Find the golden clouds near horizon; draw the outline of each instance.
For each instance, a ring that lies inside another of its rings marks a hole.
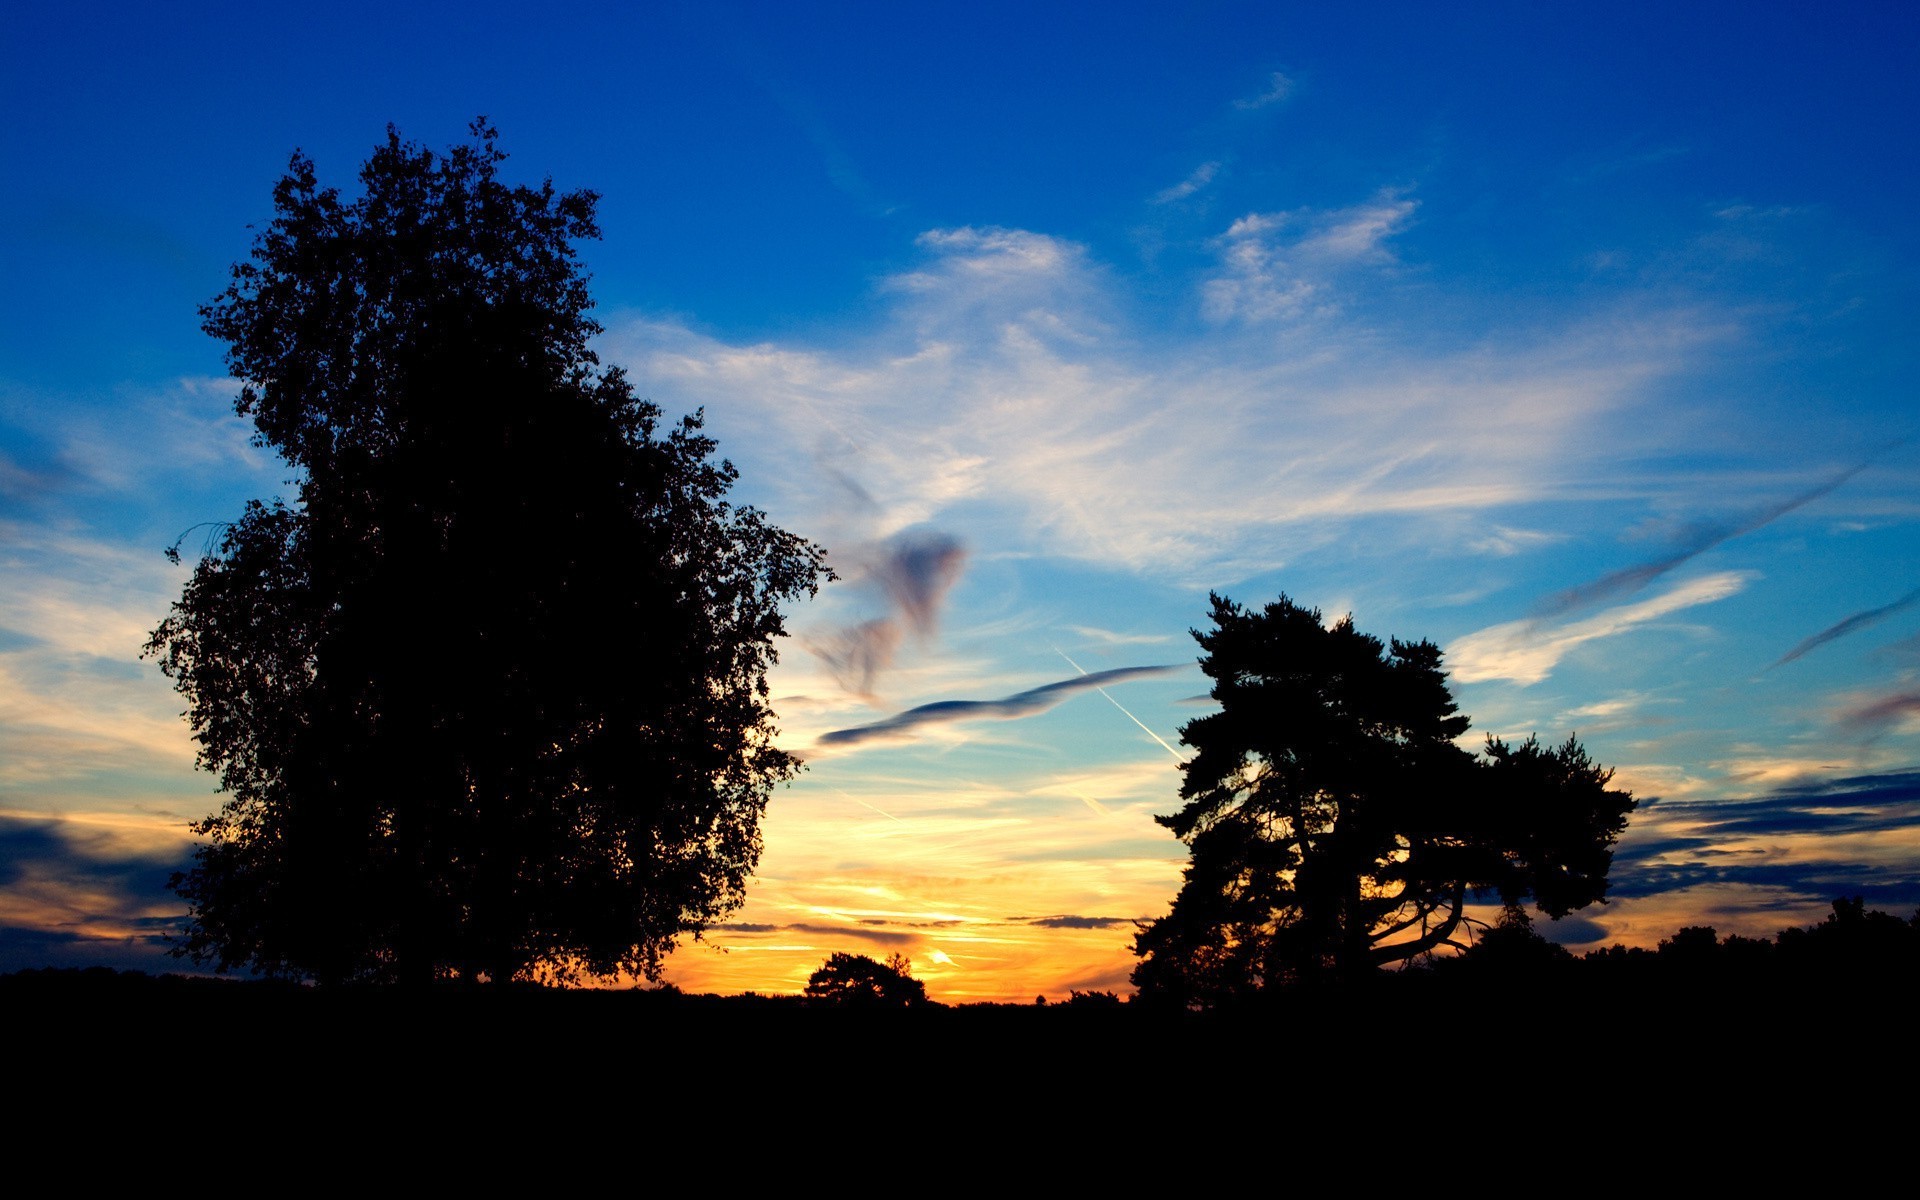
[[[697,943],[688,942],[667,962],[667,978],[686,991],[794,994],[831,953],[905,954],[934,999],[948,1003],[1064,998],[1070,990],[1128,990],[1134,921],[1160,914],[1176,891],[1185,848],[1152,822],[1150,794],[1170,795],[1178,772],[1164,760],[1143,770],[1113,769],[1096,778],[1048,777],[1023,790],[954,781],[952,790],[857,798],[803,782],[769,809],[766,855],[743,910]],[[1097,807],[1083,802],[1082,795],[1105,798]]]

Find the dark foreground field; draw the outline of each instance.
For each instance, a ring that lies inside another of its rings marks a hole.
[[[792,997],[706,996],[639,990],[311,988],[281,983],[91,970],[26,971],[0,977],[0,1004],[12,1041],[37,1060],[117,1073],[128,1064],[174,1064],[205,1080],[270,1073],[311,1081],[531,1071],[565,1075],[776,1083],[831,1093],[911,1094],[944,1078],[994,1079],[1010,1101],[1035,1088],[1066,1088],[1080,1101],[1172,1079],[1188,1094],[1356,1086],[1386,1090],[1595,1093],[1757,1081],[1769,1089],[1839,1088],[1901,1076],[1910,1095],[1920,1061],[1920,1027],[1908,972],[1856,971],[1802,978],[1553,975],[1389,980],[1375,987],[1288,996],[1228,1013],[1175,1012],[1133,1003],[834,1008]]]
[[[356,1187],[373,1171],[414,1184],[552,1186],[559,1180],[663,1181],[675,1195],[723,1179],[732,1190],[890,1191],[906,1178],[948,1180],[941,1196],[1023,1192],[1280,1190],[1289,1180],[1468,1173],[1501,1189],[1559,1192],[1578,1179],[1614,1195],[1657,1172],[1670,1184],[1722,1187],[1731,1179],[1816,1179],[1844,1194],[1910,1153],[1920,1050],[1910,987],[1872,973],[1793,981],[1551,978],[1395,981],[1357,993],[1296,997],[1229,1014],[1168,1013],[1129,1003],[840,1010],[785,998],[622,991],[326,989],[97,971],[25,972],[0,978],[18,1159],[34,1154],[104,1178],[183,1170],[278,1190],[297,1182]]]

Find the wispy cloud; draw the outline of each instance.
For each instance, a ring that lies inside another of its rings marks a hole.
[[[1241,98],[1234,101],[1234,107],[1244,111],[1256,110],[1280,103],[1289,98],[1295,89],[1294,81],[1282,73],[1276,71],[1270,73],[1261,92],[1251,96]]]
[[[1624,633],[1680,610],[1726,598],[1742,590],[1753,574],[1729,571],[1690,580],[1661,595],[1633,604],[1610,609],[1583,620],[1546,630],[1534,619],[1511,622],[1475,632],[1454,642],[1445,650],[1451,678],[1464,683],[1503,679],[1531,685],[1547,678],[1564,657],[1582,644]]]
[[[150,968],[160,962],[165,935],[177,931],[185,914],[183,904],[166,889],[169,875],[190,865],[184,827],[77,819],[39,819],[0,812],[0,971],[59,964],[88,965],[109,961]]]
[[[1762,795],[1720,801],[1656,803],[1640,815],[1616,854],[1612,892],[1625,899],[1721,884],[1783,890],[1823,901],[1841,893],[1870,892],[1906,907],[1920,901],[1920,772],[1896,771],[1877,774],[1805,779]]]
[[[1069,914],[1029,919],[1025,923],[1044,928],[1089,929],[1106,929],[1130,926],[1136,918],[1083,916]]]
[[[1298,253],[1307,258],[1336,261],[1392,261],[1385,247],[1386,240],[1404,229],[1410,223],[1418,203],[1390,190],[1363,204],[1329,214],[1297,247]]]
[[[746,497],[806,532],[845,507],[849,481],[878,505],[872,526],[887,533],[919,525],[950,529],[982,553],[1050,553],[1205,585],[1276,567],[1338,538],[1359,518],[1392,514],[1410,537],[1423,516],[1449,520],[1522,501],[1589,496],[1622,457],[1647,451],[1656,425],[1628,416],[1702,345],[1725,335],[1723,322],[1681,312],[1615,313],[1459,349],[1392,348],[1360,319],[1324,314],[1311,328],[1238,318],[1173,334],[1134,327],[1120,282],[1076,244],[1027,231],[969,228],[923,235],[926,263],[882,283],[877,324],[838,345],[730,344],[670,322],[633,320],[615,326],[602,349],[664,406],[707,409],[710,427],[741,470]],[[1394,221],[1301,212],[1242,225],[1244,237],[1290,248],[1308,240],[1349,253],[1377,242]],[[1226,306],[1249,314],[1291,304],[1282,277],[1247,280]],[[808,469],[790,450],[826,439],[845,449]],[[1205,309],[1212,280],[1196,280],[1195,307]],[[1332,297],[1339,273],[1318,275]]]
[[[1293,268],[1277,235],[1288,221],[1284,214],[1253,214],[1236,220],[1220,240],[1221,271],[1204,285],[1204,312],[1214,321],[1263,321],[1296,316],[1305,310],[1317,291],[1316,284]]]
[[[934,634],[943,602],[962,571],[966,554],[957,538],[931,530],[905,531],[877,545],[857,546],[832,558],[835,569],[856,586],[864,586],[884,609],[884,613],[809,639],[809,647],[826,662],[843,687],[857,695],[872,696],[876,677],[891,665],[904,633],[912,633],[924,640]]]
[[[1496,524],[1487,529],[1483,534],[1468,540],[1467,548],[1474,553],[1500,557],[1508,557],[1542,546],[1565,540],[1566,535],[1535,530],[1520,529]]]
[[[923,936],[917,933],[858,925],[809,923],[796,923],[786,927],[791,931],[867,941],[886,946],[912,945]]]
[[[209,479],[246,483],[265,491],[279,484],[285,472],[271,452],[252,444],[252,425],[232,410],[240,382],[226,378],[196,376],[179,378],[170,385],[97,408],[58,409],[36,432],[58,455],[53,477],[65,487],[94,493],[125,494],[165,479],[169,485],[205,488]]]
[[[1204,312],[1215,321],[1262,322],[1293,318],[1324,309],[1333,302],[1332,287],[1341,273],[1357,266],[1393,263],[1385,242],[1408,225],[1417,207],[1416,202],[1389,191],[1364,204],[1328,212],[1253,213],[1235,220],[1216,243],[1221,260],[1221,270],[1203,286]]]
[[[989,719],[1009,720],[1035,715],[1050,709],[1077,694],[1128,681],[1165,675],[1184,669],[1185,663],[1115,668],[1043,685],[995,701],[951,700],[921,705],[869,725],[830,732],[819,737],[820,746],[848,747],[872,740],[905,737],[922,726],[968,720]]]
[[[911,292],[939,290],[951,295],[955,281],[972,281],[977,287],[999,290],[1023,281],[1032,286],[1044,287],[1058,284],[1084,260],[1085,249],[1070,241],[1019,229],[969,226],[925,231],[916,240],[918,245],[938,255],[931,270],[900,274],[887,281],[890,287]]]
[[[1920,690],[1908,690],[1875,697],[1846,707],[1835,718],[1835,725],[1844,732],[1870,740],[1882,736],[1897,726],[1920,720]]]
[[[789,81],[792,73],[771,47],[760,42],[760,31],[742,27],[731,17],[718,18],[736,26],[726,41],[731,52],[739,57],[746,73],[784,113],[812,146],[830,183],[872,214],[883,216],[893,212],[895,207],[880,200],[809,91]]]
[[[1110,646],[1129,645],[1163,644],[1174,640],[1171,635],[1161,634],[1126,634],[1100,628],[1081,625],[1069,625],[1064,627],[1083,638]]]
[[[1920,589],[1915,589],[1889,604],[1856,613],[1805,639],[1780,658],[1775,666],[1796,660],[1811,651],[1832,641],[1859,631],[1920,602]]]
[[[1211,183],[1220,170],[1221,163],[1217,161],[1208,161],[1196,168],[1186,179],[1159,192],[1153,198],[1153,203],[1162,205],[1176,202],[1191,196]]]
[[[1701,526],[1691,530],[1680,549],[1665,557],[1609,573],[1591,581],[1563,591],[1543,601],[1536,613],[1542,617],[1556,616],[1637,592],[1653,581],[1727,541],[1755,531],[1832,492],[1871,464],[1865,461],[1837,473],[1821,483],[1786,500],[1758,510],[1734,522]]]

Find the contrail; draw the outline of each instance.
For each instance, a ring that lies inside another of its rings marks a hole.
[[[1862,629],[1920,602],[1920,588],[1886,605],[1857,613],[1816,634],[1805,639],[1774,664],[1778,666],[1797,659],[1819,646]]]
[[[1110,816],[1109,812],[1093,798],[1080,791],[1073,793],[1097,814],[1103,817]]]
[[[1179,751],[1169,744],[1153,730],[1111,696],[1104,688],[1096,685],[1096,690],[1147,734],[1151,738],[1163,747],[1178,761],[1184,761]],[[1089,673],[1055,644],[1053,648],[1077,671],[1084,677]]]
[[[885,811],[840,789],[833,789],[844,798],[866,807],[884,817],[897,823],[904,823],[900,819]]]
[[[868,740],[901,734],[918,726],[964,720],[1025,718],[1048,710],[1079,692],[1101,688],[1102,684],[1171,673],[1183,669],[1183,663],[1115,668],[1050,683],[996,700],[947,700],[921,705],[868,725],[825,733],[816,740],[816,747],[837,747],[854,745]]]
[[[1630,594],[1689,561],[1730,540],[1749,534],[1800,508],[1831,493],[1873,464],[1882,451],[1797,495],[1751,514],[1734,524],[1714,526],[1696,530],[1691,541],[1676,552],[1664,558],[1619,570],[1551,596],[1535,609],[1534,622],[1590,606],[1623,594]],[[1903,444],[1895,441],[1887,449]]]

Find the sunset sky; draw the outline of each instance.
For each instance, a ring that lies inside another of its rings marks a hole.
[[[1641,802],[1616,857],[1611,901],[1541,929],[1572,948],[1653,943],[1687,923],[1754,935],[1817,919],[1840,894],[1907,916],[1920,906],[1920,247],[1920,11],[1907,4],[970,4],[581,5],[454,4],[20,6],[0,40],[0,969],[94,963],[169,970],[159,939],[184,913],[163,882],[190,854],[188,822],[218,807],[167,680],[138,651],[187,577],[161,551],[287,486],[288,468],[249,444],[218,345],[197,327],[297,146],[343,189],[386,129],[444,148],[480,113],[499,126],[509,179],[598,191],[603,240],[583,247],[605,332],[597,351],[672,415],[702,407],[748,503],[827,547],[842,581],[794,612],[773,687],[782,740],[809,768],[773,798],[747,906],[672,958],[668,977],[690,990],[796,992],[830,952],[906,953],[936,1000],[1021,999],[1127,986],[1133,923],[1166,911],[1186,849],[1150,818],[1178,807],[1180,727],[1209,709],[1192,639],[1213,590],[1254,606],[1283,594],[1377,634],[1440,644],[1473,739],[1577,736]]]

